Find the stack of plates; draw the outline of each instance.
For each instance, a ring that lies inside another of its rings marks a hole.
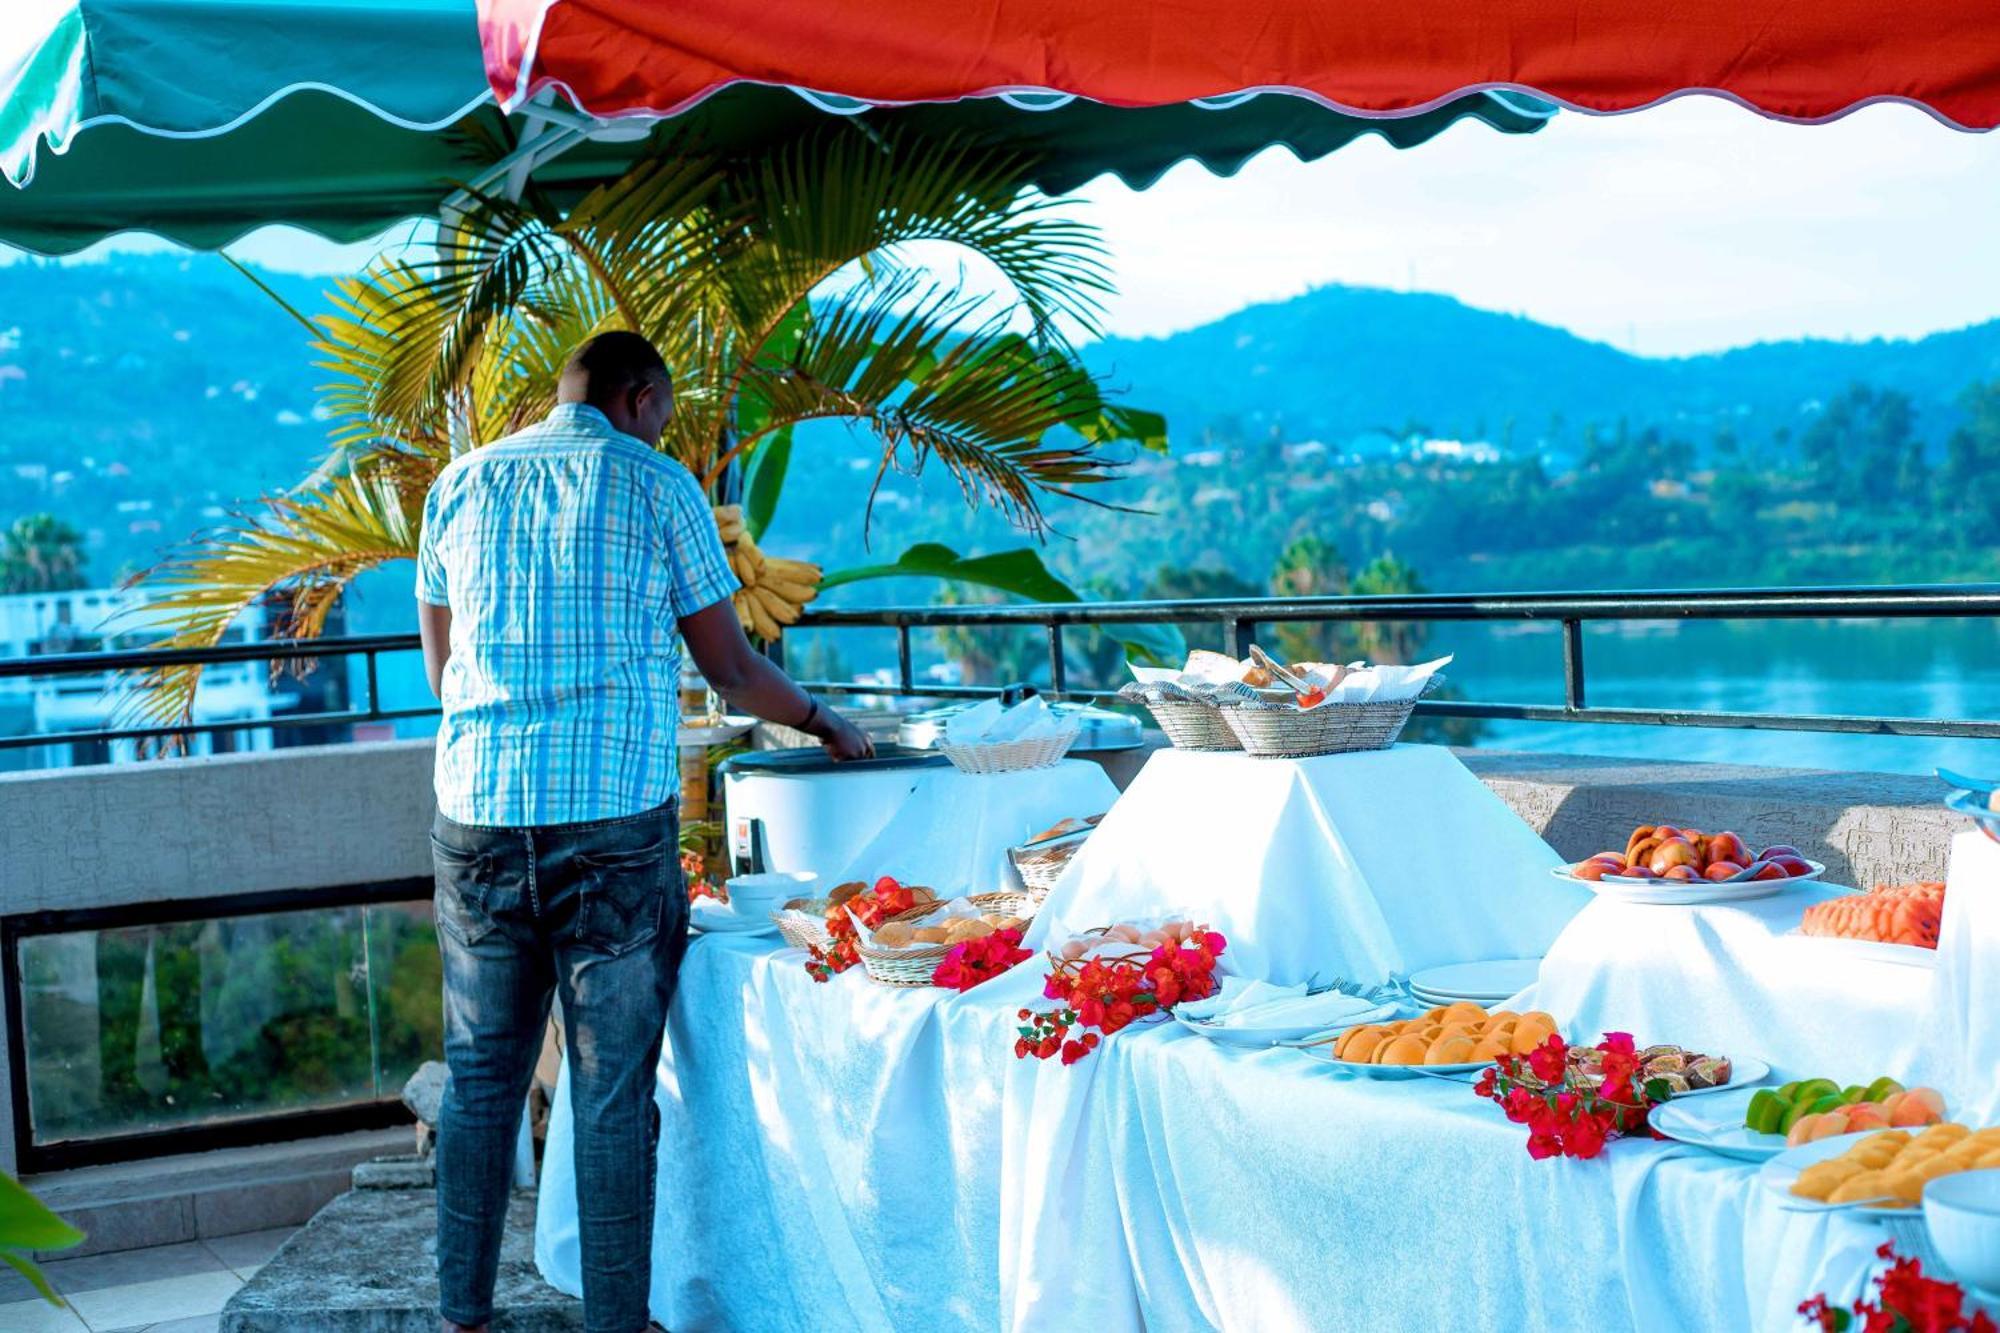
[[[1468,1001],[1488,1008],[1513,996],[1536,981],[1541,959],[1490,960],[1447,965],[1418,971],[1409,978],[1409,991],[1418,1002],[1428,1007]]]

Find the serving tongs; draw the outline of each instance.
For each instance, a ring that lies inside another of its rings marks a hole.
[[[1346,667],[1338,665],[1332,667],[1333,676],[1324,686],[1318,685],[1293,672],[1290,668],[1278,662],[1253,642],[1249,647],[1250,658],[1260,667],[1269,673],[1277,681],[1301,697],[1311,693],[1318,694],[1324,699],[1340,681],[1346,673]]]

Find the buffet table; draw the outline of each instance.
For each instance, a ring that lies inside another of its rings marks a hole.
[[[1461,1082],[1358,1079],[1298,1051],[1221,1048],[1169,1022],[1122,1032],[1077,1066],[1013,1058],[1017,1009],[1041,1002],[1039,958],[966,994],[878,987],[856,970],[818,985],[776,940],[704,935],[689,947],[659,1075],[662,1116],[653,1311],[674,1329],[1236,1329],[1357,1327],[1797,1329],[1796,1303],[1818,1290],[1847,1301],[1863,1292],[1884,1229],[1851,1216],[1784,1213],[1757,1190],[1753,1168],[1676,1144],[1625,1140],[1595,1162],[1532,1161],[1520,1131]],[[1229,934],[1228,966],[1247,976],[1376,979],[1439,961],[1548,954],[1535,994],[1580,1026],[1675,1019],[1718,1026],[1718,1050],[1742,1044],[1731,1024],[1770,1022],[1777,993],[1810,980],[1777,939],[1807,894],[1718,909],[1612,907],[1547,874],[1558,858],[1444,751],[1410,745],[1386,752],[1290,762],[1168,752],[1155,755],[1051,893],[1035,932],[1187,911]],[[537,1263],[559,1289],[579,1289],[567,1084],[558,1087],[539,1204]],[[1930,972],[1901,967],[1859,1011],[1819,1013],[1780,1035],[1818,1042],[1859,1013],[1881,1033],[1922,1018],[1932,1000]],[[1691,998],[1688,978],[1733,961],[1749,962],[1759,999]],[[1641,1039],[1695,1040],[1675,1025]]]

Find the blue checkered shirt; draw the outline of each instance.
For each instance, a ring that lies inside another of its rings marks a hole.
[[[612,818],[648,810],[675,792],[680,647],[677,620],[726,598],[738,587],[698,482],[680,464],[615,429],[602,413],[584,404],[564,404],[538,424],[460,457],[443,470],[427,495],[418,558],[417,596],[451,610],[450,657],[442,679],[443,718],[437,741],[435,788],[441,812],[462,824],[524,827]]]

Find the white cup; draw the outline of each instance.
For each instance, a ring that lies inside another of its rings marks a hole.
[[[778,910],[785,901],[810,896],[819,876],[813,872],[769,872],[743,875],[728,879],[725,884],[731,909],[737,916],[764,917]]]

